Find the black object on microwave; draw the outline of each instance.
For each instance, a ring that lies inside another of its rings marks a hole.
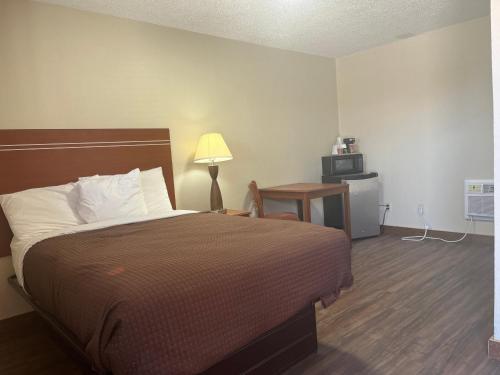
[[[363,173],[364,169],[363,162],[363,155],[359,153],[357,154],[352,154],[336,155],[326,156],[322,157],[322,166],[323,176],[337,176],[346,174],[350,174]]]

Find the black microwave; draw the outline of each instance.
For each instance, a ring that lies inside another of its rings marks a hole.
[[[363,155],[358,153],[356,154],[352,154],[334,155],[322,157],[322,167],[324,176],[330,176],[350,174],[362,173],[364,172],[363,159]]]

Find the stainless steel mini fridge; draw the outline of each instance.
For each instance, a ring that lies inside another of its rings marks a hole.
[[[325,183],[339,183],[344,182],[349,184],[350,195],[351,225],[352,239],[376,236],[380,234],[379,213],[379,185],[378,172],[332,175],[328,175],[329,170],[323,170],[324,174],[321,180]],[[324,197],[323,205],[325,225],[330,227],[343,228],[343,211],[342,200],[340,196]]]

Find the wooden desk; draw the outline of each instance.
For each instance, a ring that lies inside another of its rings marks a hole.
[[[351,238],[350,208],[349,201],[349,184],[302,183],[284,185],[273,187],[258,189],[262,198],[281,200],[296,200],[298,209],[299,218],[304,221],[311,222],[311,212],[310,199],[320,198],[333,195],[342,194],[343,198],[344,215],[344,230],[349,238]]]
[[[233,216],[237,216],[250,217],[251,212],[250,211],[238,210],[231,209],[227,209],[225,213],[226,215]]]

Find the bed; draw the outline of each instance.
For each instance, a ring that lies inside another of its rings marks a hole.
[[[350,244],[344,232],[300,222],[295,223],[212,214],[188,212],[160,218],[139,220],[50,237],[33,245],[24,257],[23,284],[14,276],[8,280],[96,372],[120,374],[279,373],[317,349],[314,302],[321,300],[325,306],[333,303],[342,289],[351,286]],[[161,166],[173,208],[175,201],[169,129],[90,130],[0,130],[0,173],[5,176],[0,183],[0,195],[36,187],[62,184],[82,176],[123,173],[135,168],[143,170]],[[9,256],[12,234],[4,215],[0,211],[0,255]]]

